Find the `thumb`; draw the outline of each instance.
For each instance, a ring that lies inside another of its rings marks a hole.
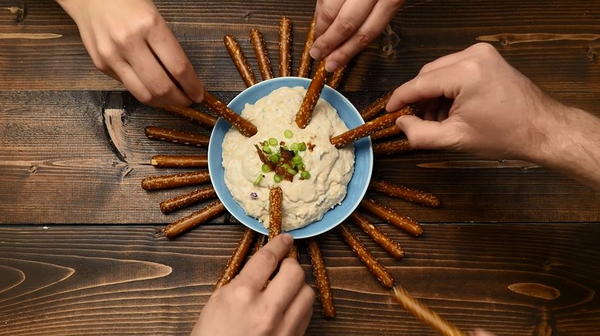
[[[419,149],[442,149],[455,148],[457,144],[457,138],[456,133],[452,127],[449,124],[435,121],[424,120],[414,115],[407,115],[399,117],[396,121],[396,124],[405,134],[412,148]]]

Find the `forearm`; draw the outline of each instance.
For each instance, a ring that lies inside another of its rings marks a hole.
[[[553,118],[547,121],[544,133],[545,140],[537,153],[533,152],[531,158],[538,163],[562,172],[595,189],[600,191],[600,119],[582,110],[564,106],[553,114]]]

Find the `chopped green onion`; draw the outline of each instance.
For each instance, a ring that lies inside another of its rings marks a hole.
[[[289,139],[293,137],[293,132],[290,130],[288,129],[284,131],[284,135],[286,139],[287,138]]]
[[[255,185],[259,185],[262,180],[265,176],[261,174],[259,174],[256,178],[254,182],[252,183]]]
[[[296,170],[291,168],[287,168],[287,170],[286,170],[289,174],[293,175],[297,174],[297,171]]]
[[[282,177],[280,175],[276,174],[275,174],[273,178],[276,183],[280,183],[282,181]]]
[[[295,164],[298,164],[303,163],[302,157],[298,155],[296,155],[292,158],[292,162]]]
[[[305,180],[310,178],[311,177],[310,172],[306,171],[302,171],[300,175],[301,179],[304,179]]]
[[[281,165],[282,168],[287,169],[291,168],[289,164],[285,163]]]
[[[268,141],[269,145],[273,146],[277,146],[278,144],[278,143],[277,139],[273,138],[270,138]]]
[[[271,148],[267,145],[265,145],[262,147],[262,151],[266,153],[267,154],[271,154],[272,152]]]
[[[299,151],[300,145],[299,143],[293,143],[290,148],[292,151],[297,152]]]
[[[271,169],[267,164],[263,164],[261,168],[262,172],[267,173],[271,171]]]
[[[302,142],[303,143],[299,143],[299,151],[305,151],[307,148],[306,143]]]
[[[305,169],[305,167],[303,163],[300,163],[295,165],[296,169],[301,171]]]
[[[269,160],[274,163],[278,163],[280,159],[280,155],[278,153],[274,153],[276,154],[273,154],[269,156]]]

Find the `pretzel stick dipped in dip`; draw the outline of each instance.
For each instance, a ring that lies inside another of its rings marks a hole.
[[[369,121],[364,124],[359,126],[344,133],[331,138],[331,143],[335,145],[338,148],[344,147],[347,144],[355,141],[363,137],[368,136],[377,131],[381,130],[394,124],[397,118],[404,115],[414,114],[413,110],[410,106],[406,106],[395,112],[385,114],[375,119]]]
[[[174,114],[184,117],[200,125],[208,128],[212,128],[216,123],[217,118],[214,117],[206,113],[193,109],[189,107],[184,107],[178,106],[168,105],[163,107],[163,109]]]
[[[164,201],[160,203],[160,209],[162,213],[167,214],[177,210],[181,209],[208,199],[216,198],[217,196],[215,191],[212,186],[206,186],[206,187],[195,190],[189,193],[178,196]]]
[[[364,198],[359,205],[366,210],[389,223],[415,236],[419,236],[424,232],[420,224],[411,218],[404,216],[400,214],[395,210],[391,208],[381,204],[373,200],[368,198]]]
[[[286,77],[291,76],[291,55],[292,33],[292,24],[290,19],[284,16],[280,19],[279,32],[279,77]]]
[[[297,72],[297,77],[308,77],[310,73],[312,61],[312,57],[310,55],[310,50],[315,40],[315,36],[316,16],[313,16],[312,20],[310,24],[303,50],[299,64]]]
[[[404,257],[405,254],[401,246],[395,241],[390,238],[383,232],[373,224],[367,220],[364,216],[355,211],[350,216],[351,220],[358,226],[380,246],[396,259],[400,259]]]
[[[237,40],[233,36],[229,35],[224,35],[224,43],[229,54],[234,64],[247,87],[253,86],[257,82],[255,76],[250,67],[245,56],[242,51]]]
[[[175,188],[185,186],[201,184],[210,181],[210,176],[207,170],[201,171],[158,176],[150,176],[145,178],[140,182],[143,189],[148,191]]]
[[[241,116],[232,111],[227,105],[218,99],[213,95],[205,91],[204,96],[204,100],[201,102],[215,113],[224,119],[232,125],[242,134],[247,137],[251,137],[257,133],[257,128],[252,123]]]
[[[391,274],[387,270],[366,248],[355,234],[345,224],[341,224],[336,228],[342,238],[355,254],[373,275],[376,277],[380,284],[387,288],[391,288],[395,285],[395,280]]]
[[[221,202],[217,200],[206,205],[200,210],[193,213],[170,224],[160,231],[168,238],[172,239],[187,231],[191,230],[199,225],[216,217],[225,211],[225,207]]]
[[[204,168],[208,167],[208,159],[206,155],[156,155],[151,158],[151,165],[157,168]]]
[[[318,101],[327,77],[327,72],[325,69],[325,62],[321,61],[318,65],[316,72],[308,88],[296,117],[296,123],[299,128],[304,129],[310,123],[314,109]]]
[[[372,180],[370,184],[370,189],[380,192],[389,196],[398,198],[429,207],[436,208],[441,205],[439,198],[433,194],[427,192],[414,189],[380,180]]]
[[[251,41],[254,50],[261,75],[263,80],[265,80],[273,78],[270,59],[268,54],[268,50],[265,45],[264,39],[262,33],[257,29],[253,28],[250,33]]]
[[[204,147],[208,146],[209,141],[209,137],[204,135],[190,132],[181,131],[173,129],[166,128],[153,126],[147,126],[145,129],[145,134],[149,139],[153,139],[175,143]]]
[[[329,279],[322,254],[317,242],[314,238],[308,239],[308,249],[316,285],[319,295],[319,299],[321,303],[323,311],[323,316],[327,319],[332,319],[336,317],[336,312],[331,291]]]
[[[215,290],[218,289],[227,284],[238,274],[242,264],[248,255],[252,245],[254,239],[255,233],[252,229],[246,228],[243,235],[240,240],[237,246],[222,272],[220,277],[215,286]]]

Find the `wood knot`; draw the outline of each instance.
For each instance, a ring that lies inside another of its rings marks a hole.
[[[553,287],[537,283],[514,283],[510,285],[509,284],[508,289],[516,293],[528,296],[546,300],[554,300],[560,297],[560,291]]]

